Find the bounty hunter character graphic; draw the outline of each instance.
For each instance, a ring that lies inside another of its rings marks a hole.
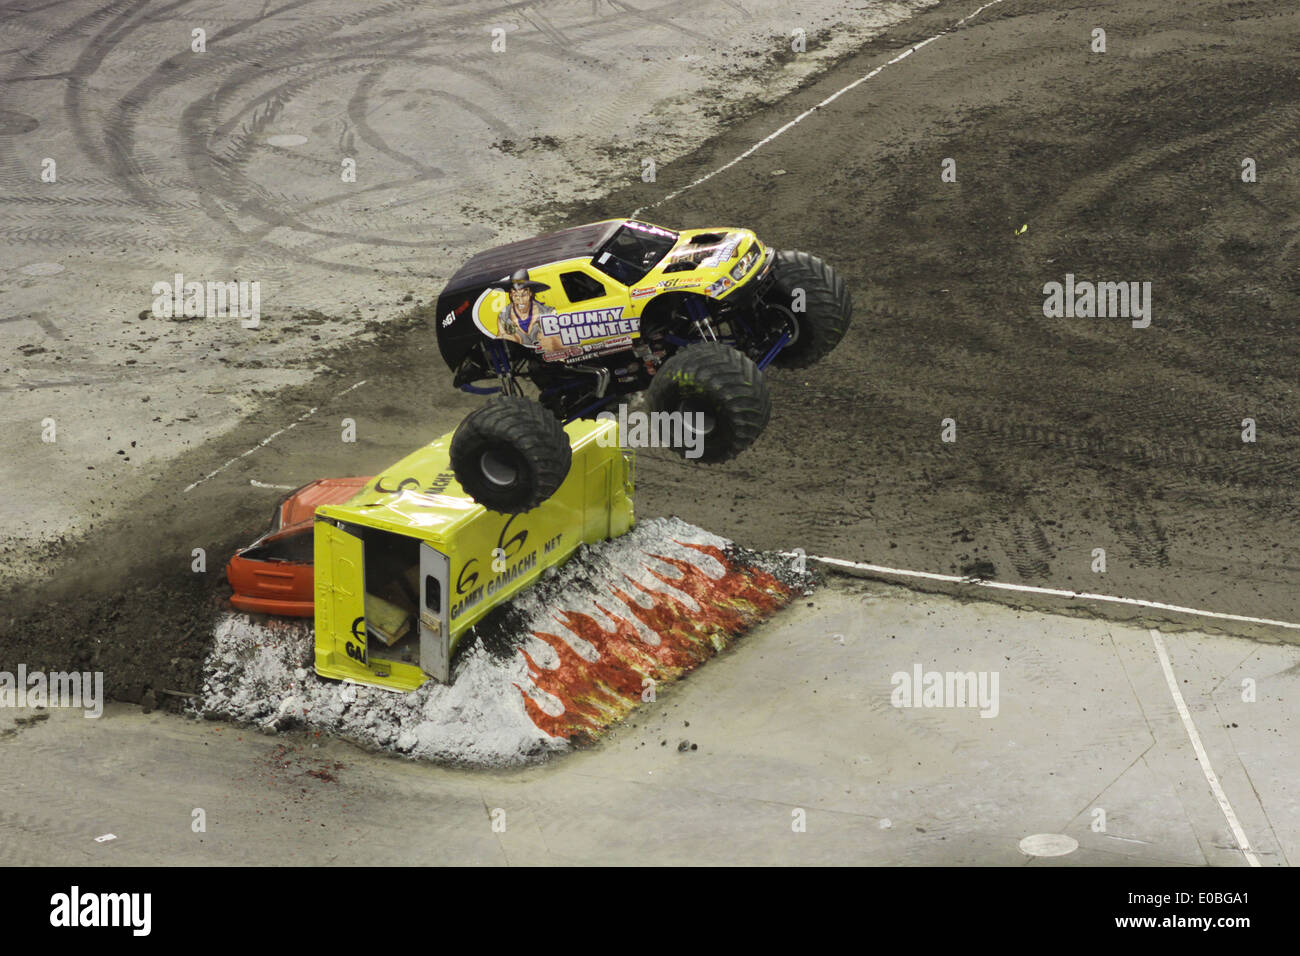
[[[528,279],[527,269],[518,269],[504,286],[508,290],[510,300],[498,315],[498,331],[500,336],[528,347],[549,352],[562,347],[559,337],[542,334],[541,317],[556,314],[555,309],[540,302],[536,297],[537,293],[547,290],[550,286]]]

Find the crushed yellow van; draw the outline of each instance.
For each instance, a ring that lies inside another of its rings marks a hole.
[[[581,545],[622,535],[633,526],[634,457],[619,447],[615,422],[578,420],[565,426],[572,450],[572,465],[556,493],[527,514],[500,514],[475,503],[457,483],[449,462],[450,433],[423,447],[385,470],[344,504],[323,505],[316,510],[314,532],[315,669],[319,676],[411,691],[431,678],[449,683],[454,653],[465,632],[496,606],[536,580],[545,568],[562,563]]]

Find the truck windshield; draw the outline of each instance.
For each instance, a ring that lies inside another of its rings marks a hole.
[[[593,264],[606,274],[625,285],[632,285],[645,276],[664,256],[674,246],[678,235],[671,231],[641,223],[627,222],[593,257]]]

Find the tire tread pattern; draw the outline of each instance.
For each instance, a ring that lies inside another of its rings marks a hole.
[[[714,435],[707,436],[701,462],[720,462],[733,458],[752,444],[766,427],[771,413],[770,393],[761,372],[749,357],[729,346],[714,341],[686,346],[666,361],[656,374],[647,392],[647,402],[652,409],[659,411],[675,411],[684,390],[711,393],[725,410],[726,424],[730,440],[720,444],[710,441]]]
[[[460,485],[477,502],[492,510],[504,513],[524,513],[536,507],[557,491],[571,468],[572,452],[567,433],[557,418],[539,403],[520,396],[496,396],[482,407],[469,414],[457,428],[451,443],[450,456],[453,470]],[[531,487],[518,500],[478,479],[478,459],[484,449],[495,444],[506,444],[518,452],[531,471]]]
[[[774,265],[777,287],[783,295],[791,295],[796,288],[804,288],[806,311],[802,314],[803,326],[797,348],[782,350],[772,364],[785,368],[803,368],[813,365],[832,351],[848,331],[852,315],[852,299],[846,284],[828,263],[808,253],[799,251],[778,251]],[[803,341],[810,332],[812,341]]]

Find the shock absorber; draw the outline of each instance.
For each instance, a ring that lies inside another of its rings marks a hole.
[[[522,391],[515,380],[511,368],[508,351],[504,343],[497,340],[481,343],[486,358],[498,377],[502,395],[522,395]]]
[[[709,312],[703,301],[693,295],[686,299],[686,307],[688,316],[693,323],[702,341],[717,341],[717,337],[711,325]]]

